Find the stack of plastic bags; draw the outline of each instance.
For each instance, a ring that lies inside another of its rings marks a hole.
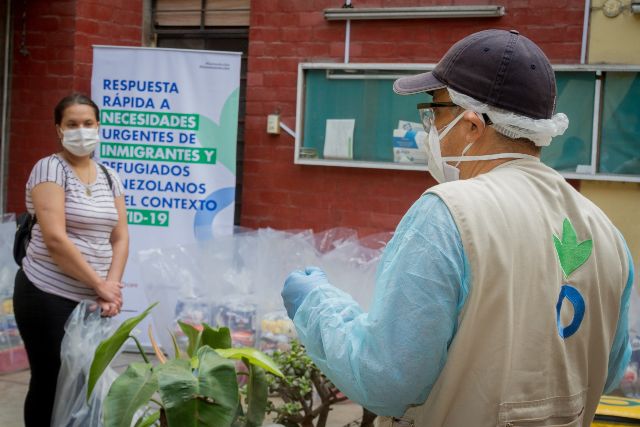
[[[285,279],[291,271],[313,265],[324,269],[331,283],[348,292],[366,309],[373,295],[376,268],[383,249],[393,233],[383,233],[359,239],[354,229],[336,228],[315,234],[310,230],[291,232],[270,229],[240,230],[231,235],[224,235],[205,242],[168,248],[146,250],[139,253],[142,281],[148,301],[160,302],[152,314],[156,329],[160,331],[172,331],[180,341],[185,339],[177,325],[178,320],[195,325],[206,323],[214,327],[226,326],[231,329],[234,346],[253,346],[267,352],[277,349],[286,349],[295,331],[284,310],[280,293]],[[172,347],[169,334],[159,332],[158,337],[165,350]]]
[[[640,278],[640,260],[636,264],[636,275],[630,299],[629,316],[629,334],[631,343],[632,351],[631,359],[620,385],[621,390],[625,396],[635,398],[640,398],[640,296],[639,292]]]
[[[16,325],[13,307],[13,294],[15,274],[18,268],[13,259],[12,251],[14,234],[16,230],[15,215],[9,214],[0,219],[0,374],[12,372],[28,368],[28,361],[24,346]]]

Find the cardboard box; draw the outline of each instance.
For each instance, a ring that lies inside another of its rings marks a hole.
[[[419,147],[415,139],[416,131],[395,129],[393,132],[393,144],[394,162],[416,164],[427,164],[426,155],[423,148]]]

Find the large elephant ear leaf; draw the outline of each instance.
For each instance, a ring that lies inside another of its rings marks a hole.
[[[150,427],[155,426],[157,422],[160,418],[160,411],[156,411],[147,416],[142,417],[139,419],[134,427]]]
[[[232,347],[232,340],[229,328],[225,327],[215,328],[210,327],[208,324],[203,324],[202,339],[202,345],[207,345],[213,349],[227,349]]]
[[[129,337],[132,331],[149,313],[158,303],[156,302],[150,306],[142,313],[132,318],[125,320],[119,327],[112,336],[101,342],[96,349],[93,361],[90,369],[87,390],[87,400],[88,400],[98,380],[124,343]]]
[[[275,375],[283,378],[284,376],[275,362],[268,356],[264,353],[256,349],[248,347],[244,348],[215,349],[222,357],[240,360],[245,359],[252,364],[258,366]]]
[[[200,386],[200,391],[206,396],[211,397],[220,408],[216,414],[220,424],[214,421],[213,425],[230,425],[234,418],[239,401],[236,367],[235,363],[218,355],[212,348],[204,347],[198,351],[198,357],[200,361],[198,372],[198,379]]]
[[[245,364],[248,364],[249,372],[249,378],[247,386],[247,406],[246,421],[247,427],[257,427],[261,426],[264,420],[267,407],[268,397],[268,383],[265,372],[263,369],[256,365],[250,364],[245,360]]]
[[[114,381],[105,399],[103,408],[104,424],[105,427],[130,427],[136,412],[139,408],[148,403],[151,398],[158,388],[158,383],[151,364],[141,363],[133,363],[128,366],[127,370]]]
[[[236,377],[235,364],[229,360],[221,357],[210,348],[206,346],[199,349],[196,356],[198,360],[198,369],[193,372],[189,361],[183,360],[172,360],[158,367],[158,377],[160,393],[166,412],[168,422],[170,426],[190,427],[203,427],[212,425],[218,427],[225,427],[230,426],[234,418],[239,400],[239,396]]]
[[[186,351],[189,357],[193,357],[195,354],[200,344],[201,336],[201,332],[194,326],[188,323],[178,321],[177,323],[182,331],[188,339],[188,346]]]

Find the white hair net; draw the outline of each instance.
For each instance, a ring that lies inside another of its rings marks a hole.
[[[447,87],[452,102],[466,109],[479,113],[487,114],[493,123],[491,126],[498,132],[510,138],[525,138],[534,142],[536,146],[548,146],[553,137],[563,134],[568,127],[569,123],[568,117],[563,113],[558,113],[554,115],[549,119],[535,119],[494,107]]]

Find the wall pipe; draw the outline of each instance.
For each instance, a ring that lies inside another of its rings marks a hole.
[[[11,45],[10,41],[11,37],[11,0],[8,0],[6,8],[5,39],[3,73],[3,92],[1,114],[2,112],[0,132],[0,215],[4,215],[6,206],[5,195],[5,190],[6,186],[5,177],[5,172],[6,156],[8,149],[7,138],[8,140],[8,123],[7,125],[9,107],[8,102],[9,78],[9,66],[11,49]]]
[[[346,21],[345,39],[344,62],[345,64],[349,63],[350,43],[350,21],[348,18]],[[290,128],[281,121],[280,122],[280,127],[287,133],[296,139],[297,137],[296,131]],[[344,8],[351,8],[351,0],[345,0]]]
[[[350,19],[346,19],[345,41],[344,62],[345,63],[349,63],[350,47]],[[344,6],[342,7],[348,8],[352,7],[351,6],[351,0],[346,0]]]

